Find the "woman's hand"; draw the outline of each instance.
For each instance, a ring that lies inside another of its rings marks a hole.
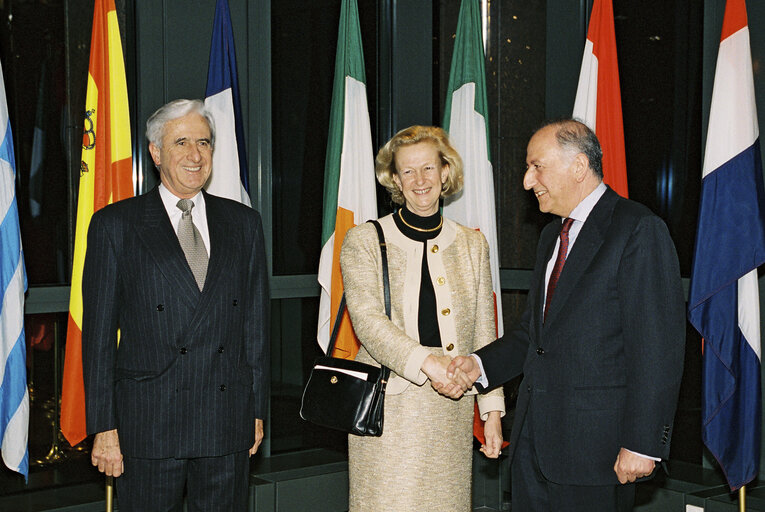
[[[501,415],[499,411],[492,411],[488,413],[488,417],[484,425],[484,430],[485,444],[481,446],[480,451],[484,453],[488,458],[498,458],[501,448],[503,440],[501,421]]]
[[[446,377],[446,369],[451,361],[451,357],[447,356],[438,356],[431,354],[429,354],[423,363],[421,369],[431,381],[431,385],[437,390],[442,388],[451,384],[451,380]]]

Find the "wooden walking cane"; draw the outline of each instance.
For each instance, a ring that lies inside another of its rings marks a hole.
[[[105,502],[106,506],[105,507],[106,512],[113,512],[113,476],[106,476],[105,495]]]

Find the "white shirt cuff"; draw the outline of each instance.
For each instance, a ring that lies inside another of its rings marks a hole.
[[[639,456],[645,458],[652,460],[656,462],[660,462],[662,458],[658,458],[642,454],[638,452],[633,451],[626,448],[623,448],[627,451],[634,454]]]
[[[490,387],[489,386],[487,378],[485,377],[485,373],[481,358],[474,353],[471,353],[470,356],[474,358],[478,365],[480,370],[480,375],[476,382],[486,388]]]

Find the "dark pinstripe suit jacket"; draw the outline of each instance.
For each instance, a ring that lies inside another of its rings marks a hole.
[[[559,218],[547,225],[541,233],[526,308],[519,327],[479,351],[490,385],[499,385],[522,372],[524,377],[520,387],[510,446],[513,451],[522,426],[526,421],[533,437],[540,469],[548,481],[568,485],[609,485],[618,483],[613,468],[620,447],[651,456],[667,459],[683,364],[685,340],[685,305],[677,255],[665,224],[645,206],[625,199],[608,189],[592,210],[565,262],[545,323],[542,318],[546,266],[551,257],[561,228]]]
[[[135,457],[152,458],[218,456],[250,448],[254,441],[254,419],[266,417],[269,377],[267,312],[268,306],[267,275],[262,226],[258,212],[233,201],[205,194],[210,241],[210,260],[204,290],[200,293],[162,203],[157,188],[147,194],[115,203],[95,213],[90,224],[83,280],[83,363],[88,434],[117,428],[123,454]],[[119,348],[117,344],[117,328],[120,332]]]

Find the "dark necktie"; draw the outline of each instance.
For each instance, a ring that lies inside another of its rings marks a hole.
[[[566,218],[563,223],[560,235],[560,244],[556,260],[550,276],[548,284],[543,317],[543,321],[546,320],[546,316],[559,278],[566,260],[569,242],[569,230],[574,221],[572,218]]]
[[[206,276],[209,258],[202,238],[192,219],[191,211],[195,204],[189,199],[182,199],[178,201],[177,206],[183,213],[179,223],[178,234],[178,239],[200,290],[203,289]]]

